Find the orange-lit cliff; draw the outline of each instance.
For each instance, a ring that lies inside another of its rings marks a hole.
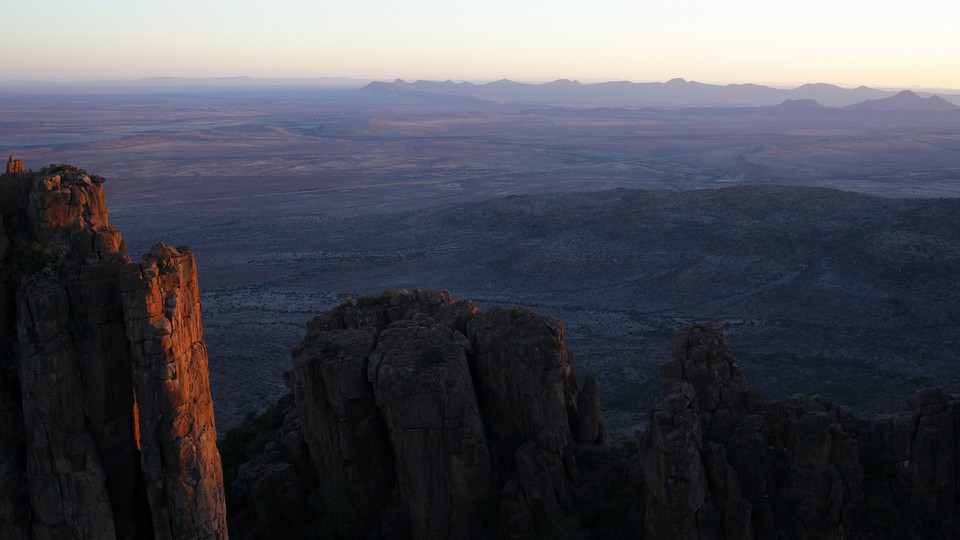
[[[108,224],[103,179],[67,165],[0,175],[0,422],[0,538],[223,538],[227,537],[223,488],[210,391],[194,256],[186,248],[172,249],[159,244],[138,263],[127,257],[119,230]]]

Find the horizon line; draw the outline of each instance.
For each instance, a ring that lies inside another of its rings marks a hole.
[[[929,92],[943,92],[960,93],[960,88],[933,87],[920,85],[912,86],[871,86],[867,84],[838,83],[821,81],[811,82],[799,82],[705,81],[676,77],[665,80],[637,80],[618,78],[581,78],[559,77],[511,78],[507,77],[495,78],[431,78],[320,76],[286,76],[266,77],[245,75],[203,76],[158,75],[154,76],[123,78],[90,78],[84,79],[56,78],[0,79],[0,86],[61,86],[78,85],[90,87],[129,84],[139,84],[164,81],[169,82],[200,83],[218,81],[245,81],[261,83],[277,82],[279,86],[296,86],[298,81],[311,86],[320,81],[340,81],[332,86],[343,86],[364,85],[374,82],[440,82],[467,83],[481,85],[504,81],[526,84],[545,84],[561,81],[575,82],[586,85],[620,82],[635,84],[664,84],[674,81],[720,86],[745,85],[755,85],[781,89],[792,89],[807,85],[829,85],[847,89],[854,89],[863,87],[881,90],[917,90]]]

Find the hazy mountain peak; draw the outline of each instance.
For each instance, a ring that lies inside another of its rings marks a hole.
[[[572,80],[563,78],[565,79],[559,79],[546,83],[545,82],[545,86],[582,86],[582,83],[576,80]]]
[[[902,92],[898,97],[894,91],[860,87],[854,90],[827,83],[809,83],[790,90],[749,83],[720,85],[693,81],[677,77],[664,82],[635,83],[627,81],[596,83],[583,83],[577,80],[564,78],[544,83],[519,82],[507,79],[478,84],[465,82],[418,80],[412,84],[399,79],[391,83],[384,83],[366,88],[368,94],[375,90],[387,96],[389,89],[406,94],[413,90],[433,95],[519,103],[561,105],[580,107],[773,107],[784,103],[785,99],[815,100],[819,107],[844,107],[882,98],[897,98],[892,103],[857,107],[869,109],[910,110],[956,110],[955,106],[940,98],[924,98],[911,91]],[[795,103],[786,106],[792,108],[814,108],[812,103]],[[429,99],[422,96],[416,99],[425,100]]]
[[[813,99],[804,98],[802,99],[787,99],[772,108],[784,110],[803,110],[826,109],[819,102]]]
[[[911,110],[918,111],[953,111],[960,110],[958,106],[953,104],[938,96],[934,95],[924,98],[910,90],[903,90],[892,96],[881,99],[867,100],[847,107],[847,109],[856,110],[901,111]]]
[[[798,89],[843,89],[836,85],[828,83],[807,83],[798,87]],[[859,87],[862,88],[867,88],[865,87]]]

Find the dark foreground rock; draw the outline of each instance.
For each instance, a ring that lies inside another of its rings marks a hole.
[[[720,325],[702,324],[678,330],[673,343],[674,359],[661,368],[663,402],[651,413],[649,428],[621,449],[606,449],[595,378],[576,386],[572,356],[563,345],[560,322],[521,309],[480,312],[470,301],[454,302],[447,293],[418,292],[366,300],[364,307],[345,306],[311,321],[307,337],[294,353],[293,392],[275,425],[268,452],[256,453],[233,484],[234,531],[254,536],[278,525],[257,515],[264,498],[284,495],[276,486],[300,482],[284,499],[291,508],[303,494],[324,505],[299,505],[300,527],[289,534],[338,538],[578,538],[715,539],[772,538],[955,538],[960,536],[958,517],[958,430],[960,398],[936,389],[923,390],[898,404],[893,412],[865,420],[818,396],[797,396],[767,403],[739,371]],[[352,504],[340,522],[329,511],[332,492]]]
[[[600,414],[596,379],[580,390],[574,377],[572,356],[563,343],[563,328],[559,321],[522,309],[495,308],[483,314],[471,301],[455,302],[448,292],[418,291],[361,299],[357,306],[345,305],[308,323],[308,335],[293,354],[294,368],[290,374],[295,400],[279,430],[299,434],[310,458],[300,461],[300,475],[314,485],[306,487],[317,498],[346,485],[357,506],[350,511],[370,518],[340,537],[454,538],[517,537],[552,534],[571,510],[580,477],[573,449],[603,447],[606,440]],[[235,530],[263,532],[283,525],[278,517],[258,515],[256,501],[262,498],[256,483],[269,483],[270,467],[260,465],[253,478],[240,475],[232,489],[244,497],[237,508]],[[336,538],[338,529],[328,516],[315,511],[303,530]],[[260,455],[252,463],[276,460],[296,463],[288,452],[268,458]],[[582,404],[586,414],[579,415],[578,402]],[[291,507],[299,503],[289,496]]]
[[[868,420],[855,417],[845,408],[815,396],[797,395],[783,401],[765,402],[744,380],[728,348],[720,325],[699,325],[679,330],[674,339],[674,359],[662,368],[664,398],[640,444],[644,484],[643,535],[656,538],[957,538],[960,534],[957,492],[958,480],[957,424],[960,398],[936,389],[922,390],[896,406],[895,412]]]

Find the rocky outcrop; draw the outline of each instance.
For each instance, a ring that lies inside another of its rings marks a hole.
[[[861,452],[870,483],[866,487],[866,510],[873,512],[887,511],[885,517],[893,517],[891,509],[895,510],[896,524],[922,531],[922,536],[952,538],[960,536],[960,492],[960,475],[958,471],[960,438],[960,396],[946,394],[940,389],[924,389],[900,402],[892,413],[878,416],[870,420],[868,430],[860,439],[865,443]]]
[[[8,156],[8,160],[6,164],[6,168],[5,172],[8,174],[17,174],[22,173],[24,169],[24,165],[22,160],[16,159],[12,156]]]
[[[598,382],[593,378],[579,390],[575,379],[573,355],[564,345],[562,323],[522,308],[495,309],[479,314],[468,323],[467,331],[474,348],[474,370],[480,404],[495,429],[500,449],[513,453],[510,463],[500,459],[502,469],[516,469],[516,477],[508,480],[501,490],[501,524],[504,537],[524,538],[532,531],[538,534],[549,534],[560,519],[572,510],[573,493],[580,480],[571,445],[577,443],[589,446],[606,444],[599,412]],[[581,412],[577,406],[582,403],[585,410]]]
[[[482,516],[479,510],[492,494],[493,484],[490,456],[466,355],[471,346],[461,333],[422,314],[410,320],[397,321],[381,332],[377,347],[370,356],[367,365],[367,379],[372,386],[394,450],[397,485],[400,499],[407,506],[412,537],[440,539],[482,531]]]
[[[868,420],[856,418],[850,411],[821,398],[798,395],[782,401],[766,402],[746,383],[727,347],[721,326],[708,324],[681,329],[674,338],[674,360],[662,366],[664,399],[639,443],[643,472],[643,532],[648,538],[844,538],[889,537],[956,538],[960,533],[957,501],[957,427],[959,398],[935,389],[923,390],[901,403],[895,412]]]
[[[661,366],[661,387],[666,398],[678,383],[686,383],[692,386],[692,393],[686,392],[696,400],[694,408],[700,419],[702,431],[706,438],[725,439],[731,434],[734,423],[746,415],[758,413],[762,400],[760,394],[747,383],[738,368],[735,360],[729,352],[727,342],[721,326],[713,324],[702,324],[678,330],[673,339],[673,360]]]
[[[574,437],[579,443],[605,446],[609,445],[609,437],[604,428],[601,416],[600,391],[600,384],[598,378],[594,375],[590,375],[585,378],[584,383],[577,397],[576,416],[576,421]]]
[[[0,539],[20,538],[26,536],[29,524],[29,507],[26,484],[23,440],[24,438],[18,378],[15,365],[12,361],[15,329],[15,301],[9,265],[10,243],[5,230],[3,212],[9,213],[13,200],[11,196],[10,201],[0,200],[0,251],[0,427],[0,482]]]
[[[456,301],[446,292],[417,290],[360,299],[355,306],[350,302],[309,322],[306,339],[294,350],[291,377],[297,413],[285,420],[309,447],[310,471],[300,477],[313,477],[320,485],[309,489],[322,494],[331,484],[348,483],[362,490],[360,498],[374,517],[376,536],[396,538],[477,538],[497,534],[512,538],[547,533],[572,510],[572,501],[580,479],[572,448],[602,446],[605,440],[596,379],[578,391],[573,374],[572,356],[563,344],[563,328],[560,322],[524,309],[480,311],[472,301]],[[268,486],[264,475],[240,476],[232,488],[245,497],[247,514],[257,514],[258,484]],[[276,455],[269,459],[264,453],[241,467],[241,471],[265,471]],[[331,530],[315,509],[311,530]],[[296,451],[287,451],[285,460],[293,465]],[[578,402],[583,404],[585,414],[578,414]],[[284,445],[296,450],[297,442]],[[400,507],[400,517],[391,510]]]
[[[212,538],[225,535],[225,503],[209,379],[207,351],[204,342],[200,299],[193,254],[185,249],[169,248],[160,243],[138,264],[125,265],[121,270],[121,287],[128,339],[132,349],[133,386],[137,411],[141,467],[155,535],[164,538]]]
[[[373,389],[367,380],[367,359],[376,347],[377,335],[375,331],[356,331],[339,329],[318,333],[315,340],[301,344],[294,354],[294,391],[297,401],[300,421],[310,428],[303,431],[313,469],[318,475],[361,486],[367,499],[372,503],[383,504],[389,501],[395,481],[392,452],[385,423],[376,406]]]
[[[854,526],[863,500],[862,487],[863,473],[859,460],[857,439],[844,431],[841,413],[815,398],[799,396],[784,401],[764,403],[760,395],[747,384],[729,351],[721,326],[705,324],[679,330],[674,338],[674,359],[661,369],[665,397],[641,443],[646,487],[644,529],[653,538],[758,538],[789,537],[844,538]]]
[[[65,165],[30,173],[0,176],[0,205],[6,249],[0,249],[0,343],[0,413],[7,421],[1,437],[0,529],[14,537],[59,538],[213,538],[226,536],[225,507],[210,395],[196,272],[192,253],[159,245],[138,264],[124,255],[119,231],[108,224],[103,179]]]
[[[496,536],[500,538],[573,537],[666,539],[755,538],[955,538],[960,536],[958,517],[958,430],[960,398],[936,389],[923,390],[900,403],[892,413],[865,420],[821,397],[798,396],[766,402],[742,375],[719,324],[701,324],[679,330],[673,340],[673,359],[661,368],[663,399],[632,449],[602,451],[605,435],[599,412],[599,382],[591,377],[578,389],[560,322],[523,309],[479,311],[471,302],[456,302],[446,293],[416,291],[411,294],[387,294],[338,308],[311,321],[305,341],[295,350],[291,381],[296,397],[267,450],[244,465],[233,487],[245,496],[247,515],[263,515],[270,500],[297,513],[310,531],[324,530],[327,537],[431,538]],[[322,511],[336,501],[326,497],[331,483],[362,486],[361,493],[333,489],[339,499],[350,501],[351,529]],[[265,530],[254,519],[245,521],[244,535]],[[320,497],[326,504],[308,508],[296,501]]]

